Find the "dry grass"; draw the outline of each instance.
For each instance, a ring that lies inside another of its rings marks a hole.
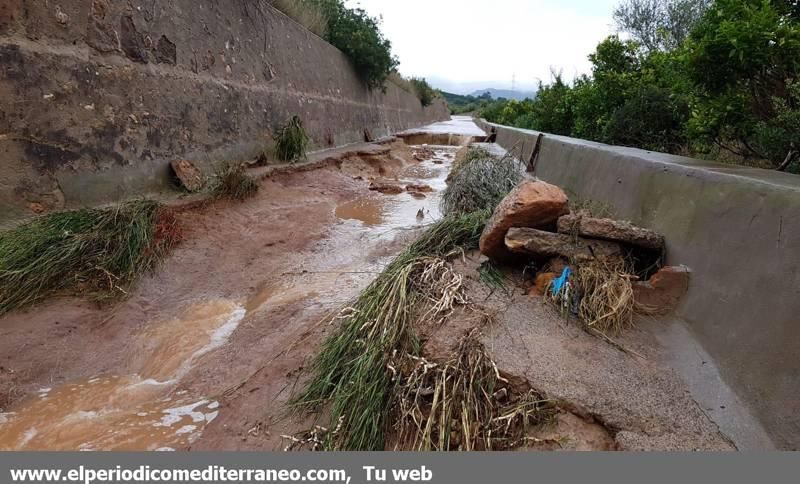
[[[270,3],[273,7],[282,12],[306,28],[320,37],[324,37],[327,33],[328,19],[321,9],[302,0],[270,0]]]
[[[526,445],[529,428],[551,421],[556,407],[535,390],[520,392],[504,379],[480,342],[477,331],[472,331],[462,339],[453,356],[445,362],[435,363],[409,354],[394,370],[396,382],[393,403],[396,437],[394,450],[433,451],[482,451],[512,449]]]
[[[326,435],[325,450],[383,450],[385,442],[386,421],[392,392],[392,377],[387,367],[397,355],[418,354],[421,349],[413,326],[420,320],[436,322],[447,316],[454,306],[464,302],[460,276],[451,270],[444,260],[460,250],[475,248],[489,213],[481,212],[460,216],[448,217],[434,225],[400,255],[346,308],[333,320],[340,324],[333,335],[328,338],[310,367],[311,377],[302,393],[293,400],[296,407],[314,411],[329,408],[332,422],[338,422],[337,431]]]
[[[596,330],[607,335],[615,335],[634,325],[635,304],[632,283],[632,271],[628,264],[622,259],[607,259],[573,265],[575,271],[571,280],[573,291],[573,296],[576,300],[578,317],[583,321],[587,328]]]

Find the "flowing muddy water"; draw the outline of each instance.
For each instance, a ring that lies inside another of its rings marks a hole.
[[[178,450],[192,447],[213,422],[227,422],[242,415],[225,415],[226,406],[218,390],[202,390],[186,376],[196,369],[205,369],[202,362],[223,359],[216,350],[228,343],[237,347],[224,353],[252,352],[253,348],[239,346],[251,331],[269,335],[284,324],[290,332],[308,331],[301,320],[335,308],[361,289],[400,248],[394,241],[403,230],[421,227],[440,218],[439,201],[456,149],[452,147],[428,147],[434,151],[431,159],[408,165],[393,178],[381,181],[399,185],[429,185],[433,191],[420,195],[407,192],[396,195],[369,194],[353,200],[342,200],[334,209],[337,221],[324,230],[325,236],[314,245],[310,254],[325,256],[321,259],[308,259],[303,253],[291,254],[292,262],[287,267],[298,270],[268,277],[241,269],[245,278],[263,278],[246,297],[213,297],[193,303],[182,294],[176,298],[184,308],[173,318],[144,319],[140,328],[133,333],[125,351],[131,353],[124,371],[85,373],[89,377],[46,387],[0,415],[0,450]],[[287,217],[278,234],[272,234],[265,247],[270,248],[293,236],[295,230],[289,216],[278,213],[277,217]],[[298,304],[307,309],[286,319],[278,309]],[[263,362],[275,356],[267,349],[257,355],[241,356]],[[226,440],[216,445],[230,450],[231,443]],[[220,380],[229,373],[211,370]],[[234,337],[243,328],[245,336]],[[217,244],[226,246],[222,236]],[[318,271],[312,275],[305,267]],[[216,432],[211,441],[218,442]]]
[[[409,191],[395,195],[387,195],[375,194],[347,202],[338,206],[335,213],[339,219],[355,221],[378,236],[387,235],[381,229],[385,230],[411,228],[428,224],[441,218],[440,204],[441,193],[446,187],[446,179],[458,148],[447,146],[427,146],[434,153],[431,158],[407,167],[392,184],[404,187],[411,185],[430,187],[431,192]]]
[[[169,450],[191,444],[208,424],[217,417],[219,403],[205,398],[194,398],[183,392],[176,392],[175,387],[203,356],[224,344],[245,316],[246,310],[231,301],[217,300],[191,307],[183,316],[166,322],[150,324],[132,344],[137,348],[137,359],[141,361],[138,371],[129,375],[99,376],[83,381],[40,390],[38,395],[17,411],[0,415],[0,450]]]

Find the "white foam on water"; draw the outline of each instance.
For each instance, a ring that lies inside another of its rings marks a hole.
[[[239,305],[230,315],[226,322],[214,331],[210,336],[209,343],[196,351],[182,364],[173,380],[180,380],[191,370],[195,361],[202,356],[224,345],[247,314],[247,310]]]

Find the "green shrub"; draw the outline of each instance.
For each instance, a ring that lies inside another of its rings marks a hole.
[[[293,116],[288,123],[280,128],[277,132],[275,138],[275,153],[277,158],[282,161],[289,162],[295,162],[306,157],[307,150],[310,140],[303,126],[302,121],[298,116]]]
[[[320,9],[328,20],[327,31],[324,38],[348,56],[358,74],[369,88],[384,88],[384,84],[389,74],[395,70],[399,63],[391,51],[391,42],[384,37],[380,29],[379,20],[371,17],[363,9],[357,8],[353,9],[346,7],[341,0],[302,0]]]
[[[411,78],[410,82],[417,96],[420,100],[423,106],[430,106],[437,96],[437,93],[424,78]]]

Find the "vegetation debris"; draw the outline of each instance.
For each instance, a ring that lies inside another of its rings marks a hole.
[[[126,203],[113,208],[76,210],[54,213],[40,217],[6,232],[0,233],[0,314],[37,302],[56,292],[70,290],[93,293],[97,298],[104,299],[126,294],[128,287],[143,274],[153,268],[182,237],[174,216],[157,202],[143,200]]]

